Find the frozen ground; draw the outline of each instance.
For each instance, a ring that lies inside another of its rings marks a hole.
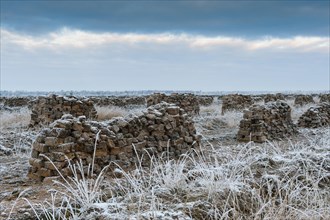
[[[202,107],[200,115],[194,119],[199,133],[203,135],[203,143],[200,149],[184,156],[178,161],[169,160],[165,153],[163,158],[153,158],[152,166],[147,168],[137,166],[136,170],[129,172],[122,171],[119,167],[116,171],[117,179],[105,172],[97,178],[80,181],[74,178],[67,182],[63,180],[56,184],[51,181],[44,183],[35,182],[26,178],[31,143],[38,131],[28,129],[29,113],[27,109],[16,112],[1,112],[1,117],[6,118],[1,125],[0,152],[0,219],[23,219],[152,219],[330,219],[330,127],[319,129],[300,129],[300,134],[292,139],[260,144],[249,143],[245,144],[237,143],[235,139],[242,112],[230,112],[222,116],[220,102],[207,107]],[[303,108],[293,108],[293,119],[298,118]],[[102,109],[107,118],[106,110]],[[120,114],[126,114],[117,109]]]

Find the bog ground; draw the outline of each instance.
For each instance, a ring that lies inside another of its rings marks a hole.
[[[0,113],[1,120],[0,153],[0,219],[215,219],[330,219],[330,94],[293,95],[277,94],[241,96],[235,95],[225,97],[184,95],[168,96],[157,94],[151,97],[93,97],[89,98],[52,96],[41,98],[3,98]],[[64,156],[60,161],[58,155]]]

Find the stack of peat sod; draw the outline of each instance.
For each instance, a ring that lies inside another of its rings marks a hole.
[[[330,103],[330,94],[323,94],[321,95],[320,96],[320,103],[325,102],[326,103]]]
[[[265,95],[264,100],[265,103],[269,102],[273,102],[279,100],[285,100],[285,99],[284,95],[280,93],[275,93],[277,94],[269,94]]]
[[[253,100],[251,96],[247,95],[233,94],[229,95],[226,95],[222,97],[222,114],[223,114],[228,111],[238,110],[242,110],[246,108],[247,108],[253,104]]]
[[[122,107],[136,105],[145,105],[145,97],[127,97],[123,96],[125,97],[93,97],[89,98],[96,104],[94,105],[105,106],[115,106]]]
[[[288,137],[297,133],[297,127],[293,123],[291,117],[291,109],[289,105],[282,101],[277,101],[275,102],[271,102],[264,105],[254,105],[244,112],[243,118],[240,123],[240,126],[237,137],[238,141],[248,142],[249,141],[260,142],[258,143],[264,142],[267,140],[274,140]]]
[[[28,106],[30,101],[32,100],[32,97],[0,97],[0,103],[5,106],[12,107],[19,107]]]
[[[297,95],[295,98],[294,104],[298,106],[303,106],[303,105],[315,103],[313,99],[312,95]]]
[[[298,125],[299,127],[310,128],[316,128],[326,126],[330,126],[330,104],[328,103],[322,103],[318,105],[319,106],[309,108],[299,119],[298,121]]]
[[[187,93],[189,94],[184,94],[174,93],[168,96],[168,95],[160,93],[155,93],[155,94],[148,96],[146,102],[147,100],[147,106],[149,106],[157,104],[162,102],[171,103],[175,104],[186,111],[188,114],[193,115],[199,114],[200,108],[197,96]]]
[[[254,103],[259,102],[263,102],[263,100],[264,100],[262,96],[251,96],[252,99]]]
[[[209,106],[213,103],[214,97],[212,96],[196,96],[198,97],[198,101],[201,106]]]
[[[199,146],[200,140],[200,136],[196,135],[196,131],[191,117],[182,109],[172,104],[162,103],[150,107],[138,116],[133,116],[125,118],[119,117],[107,122],[86,121],[86,117],[82,116],[75,118],[70,115],[65,115],[60,119],[52,123],[49,128],[43,129],[34,142],[30,160],[29,159],[30,166],[28,177],[38,180],[42,180],[46,177],[55,176],[59,175],[50,161],[46,159],[43,155],[47,156],[61,172],[65,176],[71,175],[67,159],[73,162],[81,159],[84,166],[92,163],[94,150],[94,143],[97,142],[96,146],[95,157],[94,171],[99,172],[104,167],[114,161],[124,169],[132,168],[138,162],[138,158],[144,158],[141,165],[148,165],[150,161],[146,153],[157,156],[167,151],[170,158],[177,158],[181,155],[188,152],[191,148]]]
[[[70,114],[76,117],[81,116],[85,116],[90,119],[94,119],[97,117],[97,113],[95,109],[92,101],[86,98],[79,99],[75,97],[58,96],[51,94],[53,95],[39,97],[32,102],[32,112],[31,117],[30,126],[42,125],[46,125],[56,120],[61,118],[65,114]]]

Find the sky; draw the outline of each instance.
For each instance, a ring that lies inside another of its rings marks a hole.
[[[57,1],[1,0],[1,80],[0,85],[2,90],[53,91],[66,90],[120,91],[131,90],[184,90],[207,91],[297,91],[330,90],[329,59],[329,48],[330,10],[329,1],[293,1],[208,1],[184,0],[114,1]]]

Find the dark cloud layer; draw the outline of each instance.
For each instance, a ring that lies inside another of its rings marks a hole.
[[[329,36],[329,1],[1,1],[1,24],[3,28],[34,34],[45,33],[64,26],[72,28],[95,31],[134,32],[144,33],[157,32],[186,32],[199,34],[220,35],[231,35],[249,37],[264,35],[270,35],[283,37],[295,35],[308,35]]]

